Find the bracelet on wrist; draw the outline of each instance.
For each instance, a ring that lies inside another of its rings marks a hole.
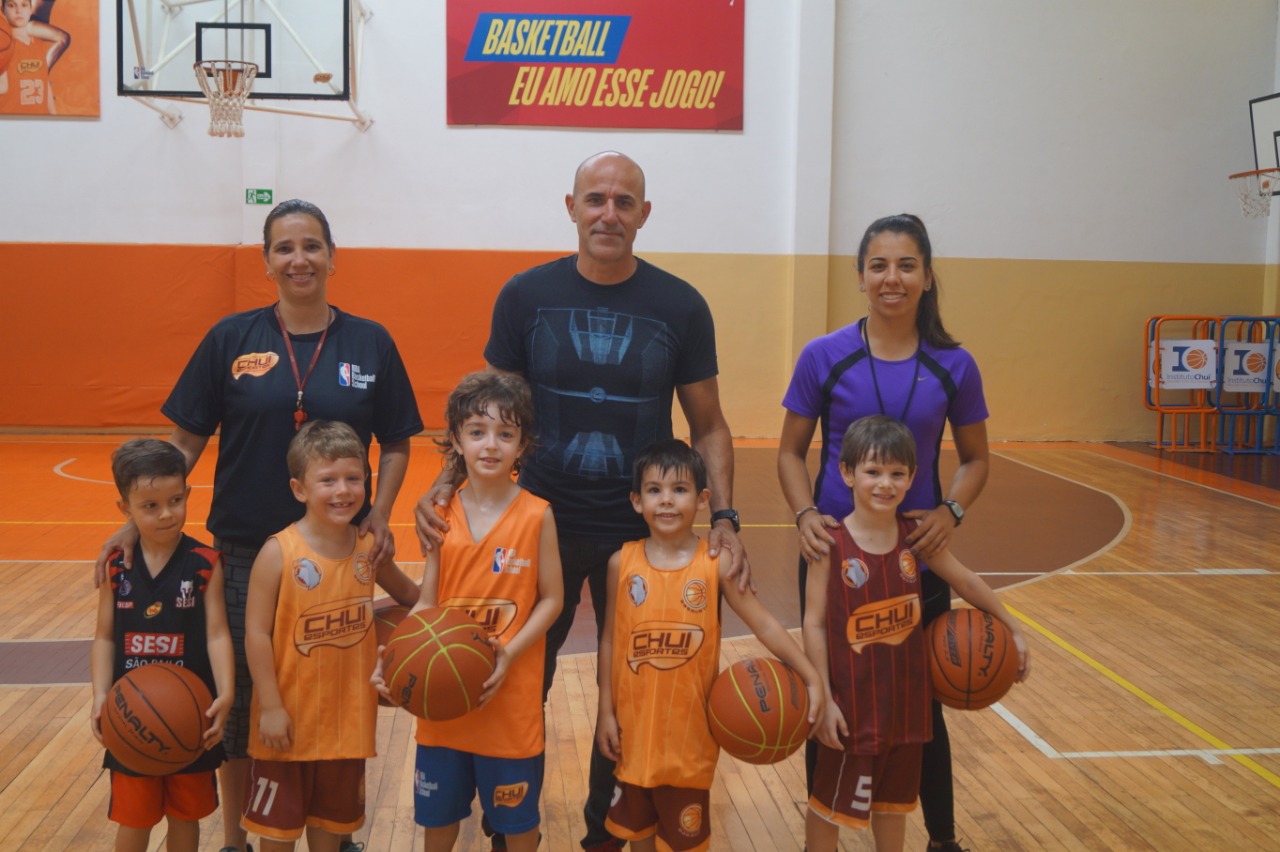
[[[795,522],[797,526],[804,515],[811,511],[817,512],[819,508],[815,505],[810,505],[795,513]]]

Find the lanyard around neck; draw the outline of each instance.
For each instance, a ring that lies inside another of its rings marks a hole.
[[[872,379],[875,394],[880,414],[887,416],[879,384],[875,366],[876,359],[871,349],[867,327],[867,321],[864,317],[860,328],[864,344],[868,357],[868,363]],[[906,423],[906,419],[911,406],[920,377],[920,345],[918,341],[913,357],[915,364],[913,376],[901,415],[897,419],[901,422]]]
[[[275,316],[281,330],[297,388],[297,396],[295,410],[293,415],[295,423],[295,431],[299,430],[307,418],[303,405],[304,388],[316,365],[320,353],[326,339],[332,315],[322,331],[321,337],[313,353],[305,376],[300,375],[297,361],[291,341],[290,335],[281,316],[278,303],[274,307]]]

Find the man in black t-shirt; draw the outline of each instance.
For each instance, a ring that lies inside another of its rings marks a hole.
[[[565,203],[579,236],[578,253],[520,273],[505,284],[496,301],[485,357],[490,370],[519,373],[531,383],[535,404],[535,450],[521,467],[520,484],[551,503],[557,524],[565,590],[564,608],[547,636],[544,699],[554,676],[556,656],[568,635],[585,582],[591,591],[598,637],[604,622],[607,560],[624,542],[645,537],[647,528],[629,500],[633,458],[650,443],[672,437],[672,403],[677,398],[690,427],[691,443],[706,460],[712,507],[711,553],[726,551],[744,588],[749,582],[749,571],[732,505],[733,457],[731,435],[720,406],[714,327],[708,304],[690,284],[634,256],[633,241],[650,214],[643,172],[635,162],[618,152],[602,152],[581,163]],[[593,746],[584,849],[619,849],[620,845],[603,827],[613,788],[613,765]],[[432,504],[446,505],[451,487],[438,481],[416,507],[417,534],[426,550],[436,545],[442,523]]]

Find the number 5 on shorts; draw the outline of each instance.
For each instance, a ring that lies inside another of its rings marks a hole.
[[[863,775],[859,777],[851,802],[851,808],[858,811],[869,812],[872,798],[871,785],[872,780],[870,776]]]

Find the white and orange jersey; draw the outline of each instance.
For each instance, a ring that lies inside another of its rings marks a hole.
[[[359,538],[352,554],[344,559],[324,559],[310,550],[294,524],[275,536],[282,552],[282,572],[272,640],[278,686],[294,730],[292,747],[287,750],[272,749],[262,742],[258,733],[260,710],[256,690],[251,703],[249,756],[280,761],[306,761],[373,757],[378,695],[369,681],[376,663],[377,640],[373,627],[372,602],[375,577],[368,555],[374,544],[372,533]]]
[[[612,695],[621,738],[621,755],[615,775],[621,781],[642,787],[673,786],[710,789],[720,749],[711,737],[707,714],[708,693],[718,672],[720,644],[718,560],[708,557],[706,541],[700,541],[691,563],[677,570],[660,570],[648,564],[644,540],[623,544],[614,606],[612,674]]]
[[[437,599],[439,606],[465,610],[504,645],[523,628],[539,598],[538,574],[541,538],[548,503],[522,489],[485,536],[478,540],[472,537],[459,492],[453,498],[444,515],[450,526],[440,551]],[[421,745],[440,746],[492,757],[521,758],[536,756],[544,751],[542,703],[545,645],[545,635],[529,646],[508,668],[504,683],[487,705],[457,719],[440,722],[419,721],[416,739]]]
[[[48,115],[55,113],[53,96],[49,82],[49,70],[47,57],[53,43],[40,38],[30,37],[30,42],[25,42],[17,38],[13,38],[13,48],[7,70],[8,80],[8,91],[0,95],[0,114]]]

